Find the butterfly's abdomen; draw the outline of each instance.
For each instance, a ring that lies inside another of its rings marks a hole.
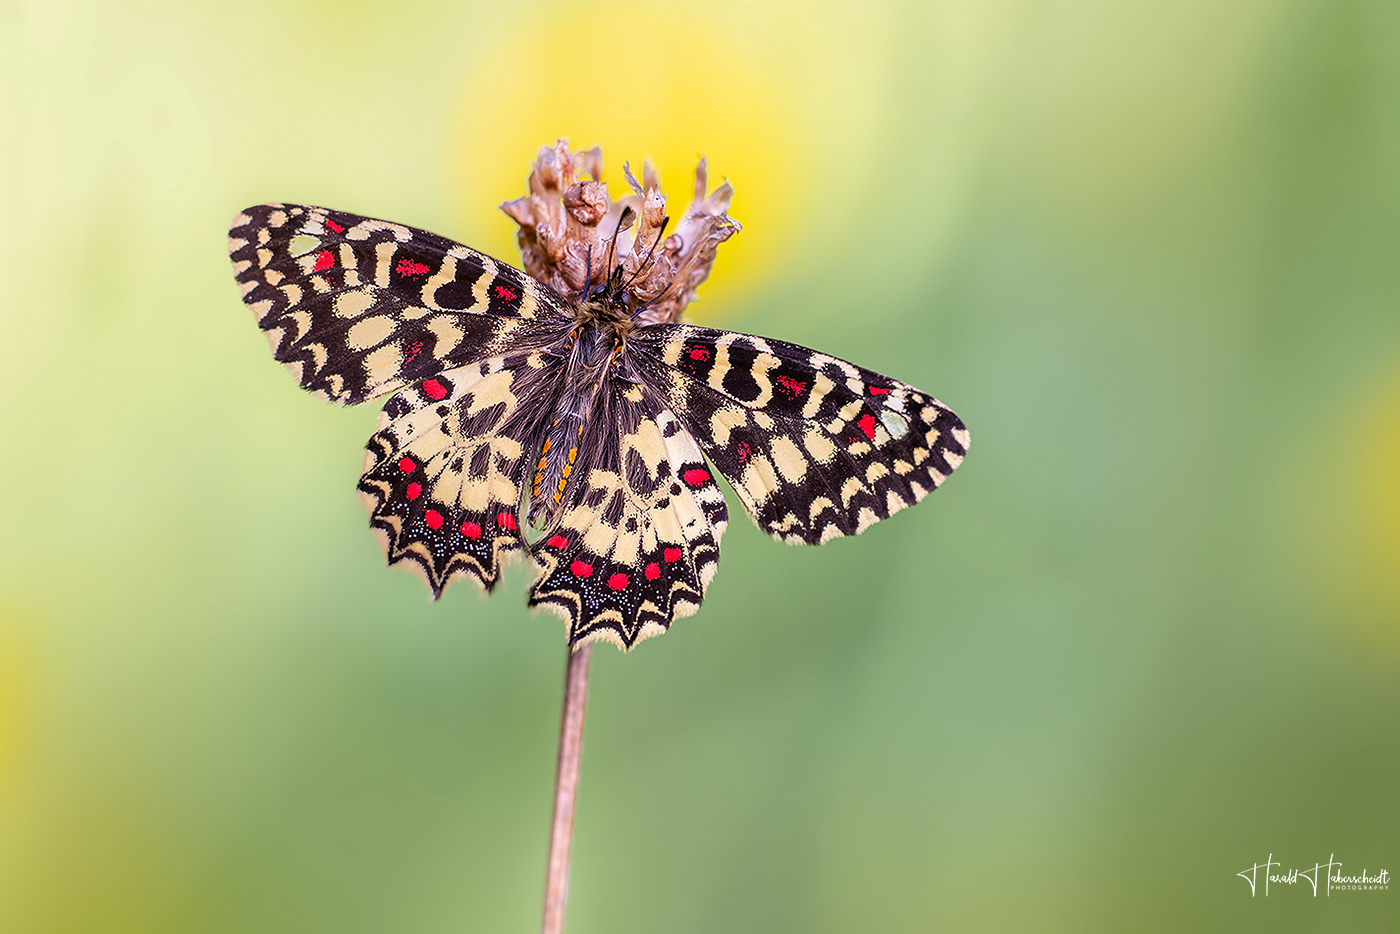
[[[528,522],[541,529],[550,526],[565,502],[566,492],[578,466],[581,440],[594,409],[599,390],[607,376],[615,345],[611,329],[588,322],[573,330],[561,351],[558,365],[564,368],[557,400],[536,459],[529,500]]]

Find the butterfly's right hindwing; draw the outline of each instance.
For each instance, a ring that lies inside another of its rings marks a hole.
[[[290,367],[303,387],[336,402],[358,403],[446,370],[544,343],[566,317],[560,297],[522,272],[445,238],[407,226],[308,205],[268,204],[247,208],[234,219],[229,235],[229,248],[237,282],[269,340],[276,359]]]
[[[640,640],[665,631],[673,620],[695,613],[717,568],[720,539],[728,522],[724,498],[695,441],[660,397],[634,382],[618,379],[605,388],[598,417],[591,419],[581,447],[584,453],[569,504],[554,527],[532,549],[542,571],[531,592],[530,603],[554,609],[568,620],[571,644],[602,639],[627,649]]]

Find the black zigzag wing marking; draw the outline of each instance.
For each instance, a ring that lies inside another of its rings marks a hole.
[[[591,421],[579,449],[590,455],[555,526],[534,545],[534,556],[544,569],[531,591],[530,604],[549,606],[569,621],[570,644],[599,640],[611,641],[625,650],[646,637],[664,632],[673,620],[696,613],[717,567],[720,540],[728,520],[723,494],[706,466],[699,447],[659,396],[651,395],[639,384],[615,380],[606,387],[601,409]]]
[[[467,574],[489,591],[498,580],[503,556],[525,548],[519,517],[520,493],[533,451],[533,437],[551,399],[550,375],[539,353],[494,358],[465,367],[448,370],[406,388],[388,400],[369,444],[359,488],[390,564],[405,563],[425,578],[436,599],[452,577]]]
[[[670,405],[691,429],[708,457],[733,487],[755,522],[771,535],[792,543],[818,544],[839,536],[853,535],[927,496],[962,462],[971,441],[964,425],[948,407],[912,386],[798,345],[742,334],[683,325],[665,325],[639,331],[632,339],[642,373],[666,394]]]
[[[336,402],[357,403],[452,367],[543,344],[572,319],[559,295],[522,272],[436,234],[402,225],[309,205],[268,204],[248,208],[235,217],[229,233],[229,248],[236,279],[272,347],[274,357],[292,369],[303,387]]]

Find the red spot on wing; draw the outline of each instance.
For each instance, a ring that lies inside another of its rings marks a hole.
[[[682,478],[686,483],[692,487],[699,487],[710,479],[710,475],[706,470],[698,468],[694,468],[684,472]]]
[[[867,387],[872,395],[887,395],[891,391],[889,387],[884,387],[872,385]]]
[[[422,488],[420,484],[416,482],[412,482],[407,488],[405,494],[408,500],[415,500],[422,493]]]
[[[752,455],[752,451],[750,445],[746,442],[737,442],[736,449],[736,454],[741,464],[746,464]]]
[[[440,529],[444,522],[443,516],[435,510],[429,508],[425,515],[425,520],[427,524],[431,529],[436,530]]]
[[[502,284],[495,285],[495,291],[498,296],[508,301],[513,301],[518,297],[518,293],[514,290]]]
[[[422,387],[423,392],[433,400],[439,400],[443,398],[447,395],[447,390],[441,383],[434,379],[430,379],[423,382]]]
[[[776,381],[780,388],[784,390],[791,397],[796,398],[806,391],[808,384],[806,381],[798,380],[793,377],[783,374],[776,376]]]
[[[582,578],[586,578],[592,575],[594,569],[591,565],[581,560],[574,560],[571,565],[571,572],[577,577]]]
[[[314,271],[323,271],[331,267],[334,263],[334,257],[332,251],[328,250],[322,250],[318,255],[314,267]]]
[[[328,218],[325,222],[325,226],[336,233],[343,233],[345,229],[342,225]]]
[[[625,574],[619,573],[615,573],[608,579],[608,584],[609,588],[615,591],[619,591],[625,589],[629,582],[629,578]]]
[[[399,260],[396,266],[396,272],[401,276],[414,276],[421,275],[430,271],[428,266],[410,259],[405,258]]]
[[[463,535],[470,539],[479,539],[481,535],[481,529],[479,525],[470,521],[466,521],[461,525],[460,530]]]
[[[709,360],[710,352],[708,348],[700,346],[695,346],[690,349],[689,356],[692,360],[701,361]]]
[[[412,473],[416,468],[416,464],[411,457],[403,457],[398,463],[399,469],[405,473]]]
[[[875,435],[876,421],[875,417],[868,413],[861,417],[857,423],[857,427],[862,431],[869,440],[873,440]]]
[[[666,548],[663,553],[664,560],[669,563],[673,563],[679,560],[683,553],[681,549],[677,548]]]
[[[558,535],[553,535],[547,542],[548,546],[561,549],[567,546],[567,540],[564,536]]]
[[[424,345],[422,341],[404,342],[404,356],[403,363],[411,362],[423,349]]]
[[[655,562],[651,562],[646,566],[645,575],[648,580],[655,580],[659,578],[660,574],[660,569],[659,564]]]
[[[497,520],[499,527],[513,531],[516,527],[516,520],[514,514],[507,512],[502,512],[498,514]]]

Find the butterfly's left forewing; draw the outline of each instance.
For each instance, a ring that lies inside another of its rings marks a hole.
[[[248,208],[235,218],[229,233],[230,257],[244,297],[269,339],[275,358],[289,367],[303,387],[336,402],[355,403],[393,391],[437,372],[537,345],[553,336],[566,317],[560,297],[527,275],[446,238],[416,228],[310,205],[266,204]]]

